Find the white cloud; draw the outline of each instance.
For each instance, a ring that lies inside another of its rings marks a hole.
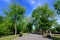
[[[28,4],[29,2],[32,6],[33,5],[37,2],[34,0],[28,0]]]
[[[10,0],[2,0],[5,2],[10,3]]]
[[[40,5],[41,7],[41,0],[27,0],[28,3],[32,6],[36,6]]]
[[[29,4],[33,5],[37,2],[34,0],[33,0],[29,2],[31,3]]]

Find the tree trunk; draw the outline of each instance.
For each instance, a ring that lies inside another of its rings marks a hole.
[[[15,23],[15,37],[17,34],[17,28]]]
[[[47,35],[48,38],[51,38],[52,37],[51,30],[49,30],[49,33]]]
[[[51,30],[50,29],[49,34],[51,37],[52,35]]]
[[[46,30],[46,35],[48,35],[48,30]]]
[[[42,35],[44,35],[44,31],[42,29]]]

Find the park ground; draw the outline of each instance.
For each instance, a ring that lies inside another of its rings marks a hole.
[[[9,35],[11,36],[6,36],[0,37],[0,40],[11,40],[18,37],[18,34],[17,36],[13,35]]]
[[[20,35],[14,36],[16,35],[5,36],[7,37],[1,37],[0,40],[60,40],[60,34],[53,34],[52,39],[46,38],[45,39],[42,35],[32,34],[26,34],[21,37],[18,36]]]

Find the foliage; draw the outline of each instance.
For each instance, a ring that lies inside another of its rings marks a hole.
[[[56,1],[54,5],[55,9],[56,11],[57,9],[57,14],[60,14],[60,0],[57,0],[57,3]],[[60,25],[56,25],[58,26],[56,28],[59,33],[60,31]]]
[[[54,5],[55,9],[56,9],[58,14],[60,14],[60,0],[58,0]]]
[[[26,9],[22,6],[21,7],[20,3],[16,3],[14,0],[8,7],[7,9],[3,9],[3,12],[5,16],[0,16],[0,36],[3,35],[16,34],[22,31],[23,32],[32,32],[33,28],[32,27],[33,25],[36,26],[36,31],[38,31],[39,33],[40,29],[45,30],[50,30],[52,26],[55,26],[57,22],[56,22],[54,10],[50,9],[46,3],[44,6],[38,6],[34,11],[33,9],[32,16],[33,17],[25,17],[25,13]],[[57,1],[54,5],[54,6],[57,11],[57,13],[60,13],[60,1]],[[60,28],[56,28],[56,29],[51,30],[54,31],[56,31],[54,30],[60,31]]]
[[[4,35],[8,34],[6,35],[10,34],[14,34],[15,33],[16,35],[17,31],[17,27],[21,27],[20,26],[17,26],[22,22],[20,21],[24,18],[25,8],[22,6],[19,5],[21,4],[14,2],[11,4],[10,4],[7,10],[5,9],[3,9],[4,15],[5,13],[5,18],[3,18],[4,22],[2,22],[2,24],[0,26],[0,31],[1,29],[0,33],[1,35],[6,34]],[[1,20],[0,21],[2,21],[2,18],[0,16]],[[22,24],[21,26],[22,29]]]
[[[60,24],[59,24],[55,27],[57,32],[60,32]]]
[[[43,30],[49,30],[47,29],[51,28],[51,25],[52,27],[55,22],[56,24],[56,20],[53,18],[55,17],[54,12],[53,10],[49,9],[47,4],[41,7],[40,6],[38,7],[34,10],[33,11],[32,17],[35,18],[37,25],[37,27],[40,27],[38,29],[40,30],[41,27]]]
[[[23,36],[23,32],[19,32],[19,37]]]

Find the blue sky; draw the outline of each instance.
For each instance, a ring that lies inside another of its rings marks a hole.
[[[33,10],[38,6],[42,6],[47,3],[49,6],[49,8],[54,9],[54,5],[53,7],[54,2],[56,2],[56,0],[20,0],[20,4],[26,8],[26,16],[31,16]],[[7,8],[10,3],[11,5],[11,0],[0,0],[0,15],[3,15],[2,9],[6,8],[5,9]],[[56,18],[59,20],[57,20],[60,24],[60,21],[59,17]],[[19,0],[16,1],[18,2]]]

